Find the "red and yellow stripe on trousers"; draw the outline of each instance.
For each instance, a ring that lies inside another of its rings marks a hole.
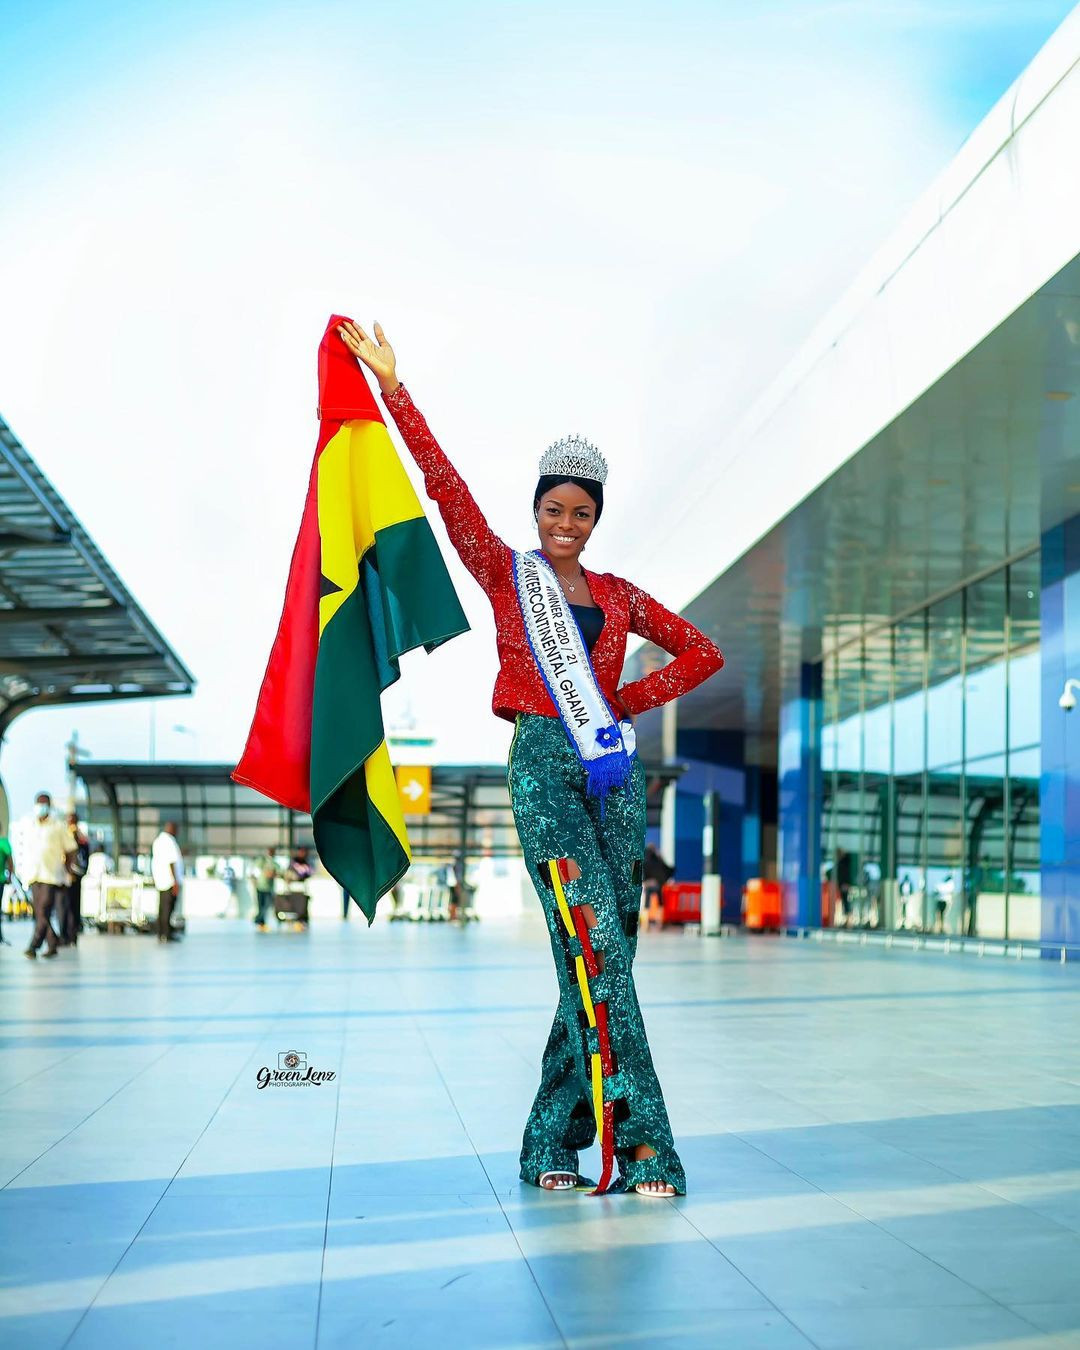
[[[615,1073],[615,1063],[610,1043],[607,1002],[594,1002],[589,981],[601,974],[589,927],[579,906],[570,906],[566,898],[565,885],[570,879],[568,872],[569,858],[550,860],[547,864],[559,914],[569,939],[577,938],[582,955],[573,957],[578,986],[588,1026],[596,1032],[598,1053],[588,1053],[593,1108],[602,1154],[602,1172],[593,1195],[605,1194],[611,1183],[614,1159],[614,1100],[605,1100],[604,1081]]]

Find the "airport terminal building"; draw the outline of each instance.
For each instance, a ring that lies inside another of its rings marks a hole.
[[[1080,143],[1080,18],[1074,13],[989,116],[789,367],[703,467],[705,488],[683,520],[686,538],[720,542],[699,551],[683,612],[718,641],[729,661],[720,678],[642,722],[646,752],[686,764],[664,832],[682,877],[701,876],[705,817],[713,823],[726,917],[737,917],[742,885],[754,875],[780,880],[784,924],[1039,942],[1047,955],[1080,957],[1080,716],[1059,706],[1068,679],[1080,677],[1080,179],[1071,167]]]

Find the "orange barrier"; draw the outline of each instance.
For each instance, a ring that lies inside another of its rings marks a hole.
[[[832,927],[837,906],[838,890],[834,882],[824,881],[821,887],[821,923],[823,928]]]
[[[662,889],[663,905],[663,926],[670,924],[701,923],[701,884],[688,882],[667,882]]]
[[[756,878],[752,878],[747,881],[743,894],[743,920],[746,928],[757,930],[772,928],[779,929],[782,925],[781,887],[779,882]]]

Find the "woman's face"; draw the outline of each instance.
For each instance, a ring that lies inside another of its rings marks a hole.
[[[537,522],[541,548],[553,562],[575,562],[595,526],[596,504],[588,493],[576,484],[567,482],[555,486],[541,497],[537,510]]]

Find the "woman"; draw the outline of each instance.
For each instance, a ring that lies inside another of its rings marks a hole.
[[[602,514],[607,465],[594,447],[576,437],[552,446],[543,457],[532,505],[541,549],[528,555],[513,551],[492,532],[462,479],[444,455],[396,374],[396,357],[378,323],[372,338],[350,321],[337,330],[350,351],[376,376],[385,401],[439,508],[454,547],[493,605],[501,666],[494,691],[493,711],[516,725],[508,769],[509,790],[524,857],[545,912],[560,988],[560,1003],[543,1057],[541,1083],[523,1134],[521,1179],[552,1191],[591,1185],[578,1175],[578,1151],[601,1137],[603,1171],[593,1193],[631,1189],[647,1197],[685,1194],[685,1181],[647,1042],[631,970],[636,947],[646,817],[644,773],[634,751],[633,715],[664,703],[700,684],[724,664],[719,651],[704,635],[630,583],[581,568],[580,556]],[[629,630],[665,648],[676,659],[644,679],[618,688]],[[615,1159],[620,1177],[611,1184]]]

